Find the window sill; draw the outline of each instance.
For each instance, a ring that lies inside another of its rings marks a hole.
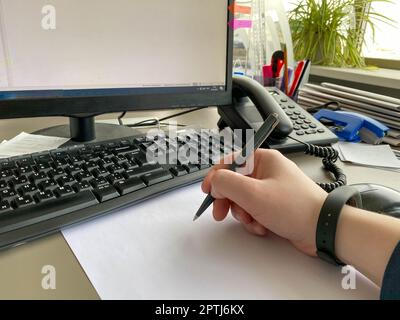
[[[388,69],[367,70],[363,69],[326,67],[324,66],[311,66],[311,80],[314,80],[318,82],[331,82],[338,83],[343,82],[344,85],[352,85],[360,89],[369,90],[374,91],[378,93],[387,94],[395,97],[399,97],[400,79],[400,70]]]

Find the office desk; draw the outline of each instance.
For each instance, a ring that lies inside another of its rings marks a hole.
[[[61,234],[61,232],[10,250],[0,252],[0,299],[98,299],[99,297]],[[349,184],[371,182],[386,185],[393,188],[399,188],[400,173],[355,166],[346,164],[340,164],[344,169],[348,177]],[[3,128],[0,134],[0,139],[10,138],[22,131],[29,132],[40,129],[43,123],[59,124],[66,123],[65,119],[52,118],[47,121],[32,121],[31,119],[0,121],[0,128]],[[299,167],[315,181],[321,181],[328,178],[323,170],[321,160],[316,158],[297,153],[288,155]],[[205,128],[215,128],[218,117],[215,109],[211,108],[177,118],[178,123],[187,124],[196,124]],[[43,277],[42,267],[50,264],[56,268],[56,290],[44,290],[41,285]],[[154,113],[142,112],[138,114],[129,114],[125,117],[144,116],[154,117]],[[158,117],[175,112],[172,111],[157,112]],[[112,118],[116,116],[107,115],[102,118]]]

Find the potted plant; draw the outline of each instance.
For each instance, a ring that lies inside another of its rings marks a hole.
[[[297,60],[306,59],[310,59],[313,64],[319,65],[343,67],[365,67],[366,65],[361,53],[364,42],[365,29],[367,25],[371,26],[373,33],[375,32],[375,21],[379,20],[389,24],[394,21],[370,9],[373,2],[392,2],[389,0],[300,0],[293,10],[289,14],[289,20],[292,32],[295,57]]]

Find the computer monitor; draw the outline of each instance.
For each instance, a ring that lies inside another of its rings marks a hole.
[[[232,1],[224,0],[30,0],[0,0],[0,118],[56,116],[84,117],[113,112],[218,105],[227,105],[231,103],[231,85],[233,32],[228,24],[232,16],[228,7]]]

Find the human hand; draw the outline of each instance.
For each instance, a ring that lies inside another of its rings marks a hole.
[[[254,155],[254,171],[248,176],[243,176],[238,173],[227,170],[228,165],[223,164],[215,166],[206,177],[202,185],[202,190],[206,193],[210,192],[215,199],[213,210],[214,218],[218,221],[224,220],[230,210],[235,218],[244,225],[247,230],[257,235],[264,236],[270,231],[288,240],[297,248],[304,253],[315,256],[316,252],[315,234],[320,210],[328,194],[308,177],[291,161],[277,151],[258,149]]]

